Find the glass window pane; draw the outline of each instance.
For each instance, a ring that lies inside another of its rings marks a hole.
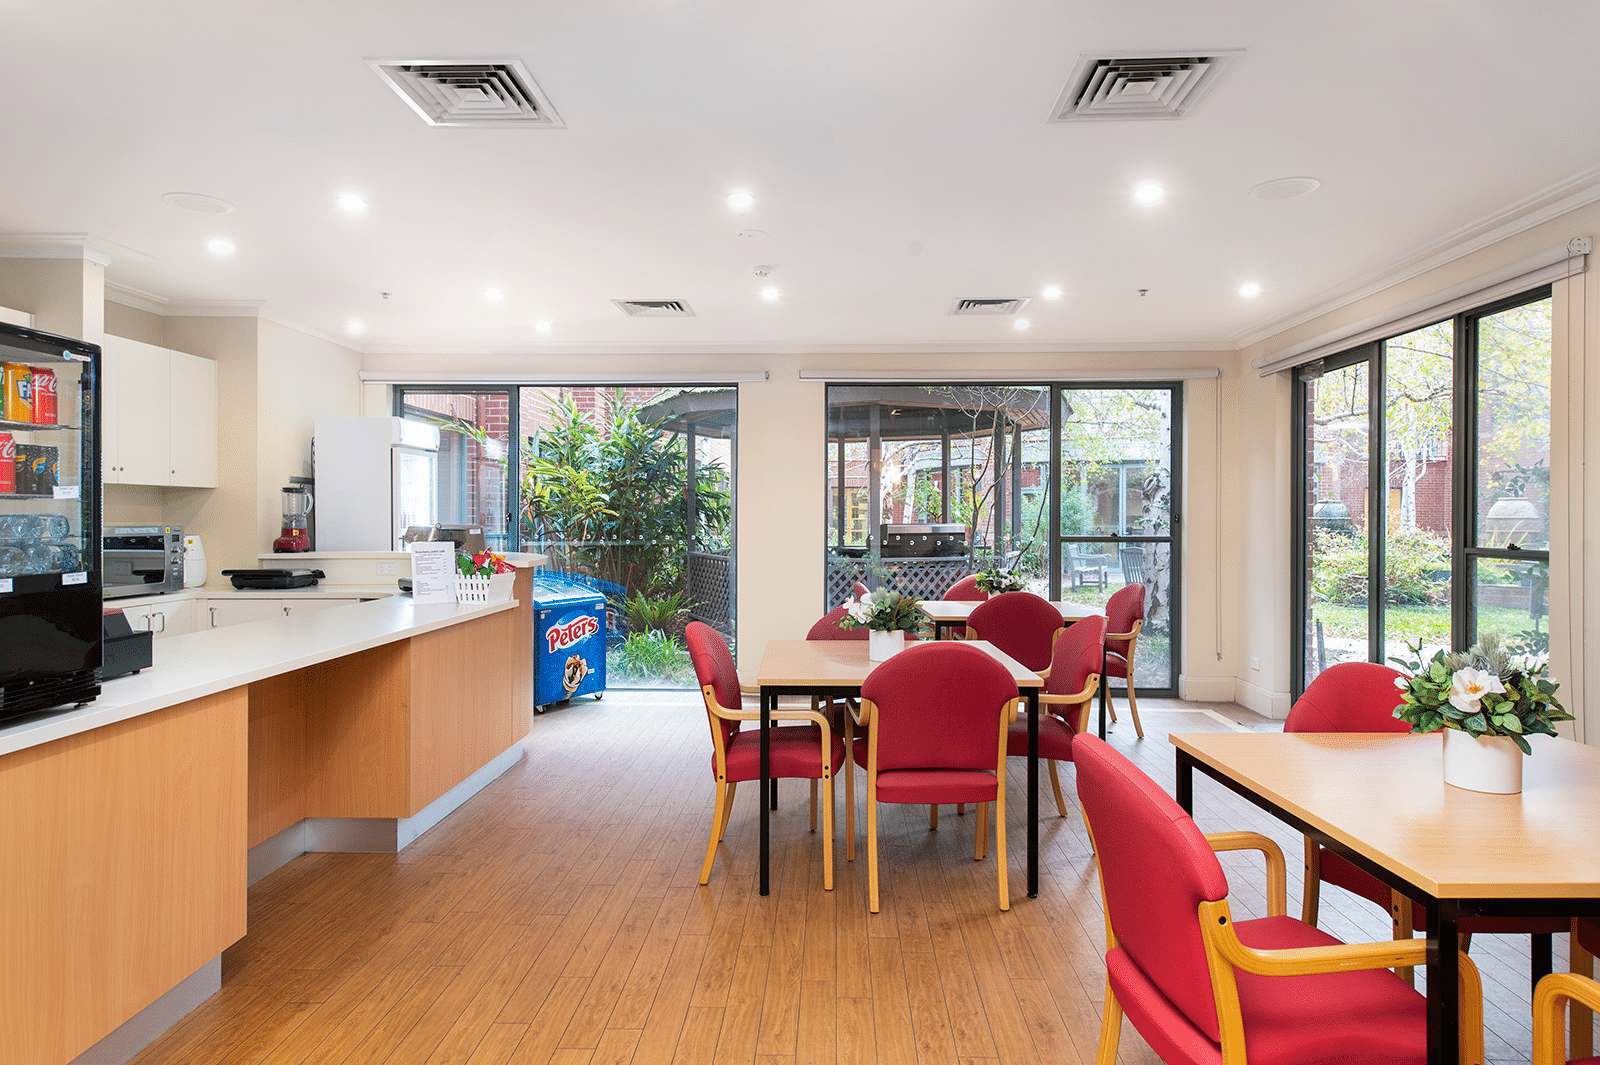
[[[1306,381],[1307,522],[1309,527],[1306,577],[1308,581],[1304,671],[1307,684],[1331,663],[1368,659],[1368,479],[1369,475],[1368,364],[1363,361]]]
[[[1453,322],[1446,321],[1385,342],[1385,432],[1387,447],[1383,658],[1406,655],[1405,644],[1421,640],[1426,648],[1449,647],[1451,640],[1451,584],[1450,561],[1454,478],[1452,440],[1454,340]]]
[[[1474,562],[1474,581],[1473,590],[1477,635],[1495,632],[1509,641],[1526,644],[1540,651],[1547,651],[1549,644],[1549,568],[1547,563],[1478,558]]]
[[[1542,550],[1549,548],[1549,513],[1551,300],[1547,298],[1477,320],[1478,361],[1477,488],[1477,546]]]
[[[1171,392],[1166,389],[1070,389],[1063,392],[1062,431],[1062,535],[1164,535],[1170,532],[1171,488]]]
[[[408,391],[403,394],[403,417],[439,426],[440,446],[437,459],[435,519],[441,524],[482,525],[487,544],[498,553],[513,549],[509,542],[508,510],[511,396],[508,392],[465,392],[429,393]]]
[[[1146,543],[1137,545],[1122,545],[1117,552],[1118,573],[1126,584],[1141,583],[1145,586],[1145,621],[1135,650],[1134,677],[1136,687],[1167,687],[1173,684],[1173,664],[1171,656],[1172,621],[1170,608],[1171,576],[1171,545],[1167,543]]]

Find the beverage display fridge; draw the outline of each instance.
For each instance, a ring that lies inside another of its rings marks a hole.
[[[102,588],[100,568],[99,347],[94,345],[0,322],[0,588],[0,720],[93,700],[100,692]]]

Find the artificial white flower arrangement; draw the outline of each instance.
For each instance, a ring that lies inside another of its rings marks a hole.
[[[841,628],[849,629],[861,627],[886,632],[899,630],[914,634],[922,620],[918,607],[918,600],[884,589],[866,592],[858,599],[847,600],[845,604],[846,612],[839,622]]]
[[[1473,736],[1504,736],[1513,739],[1526,755],[1533,753],[1525,737],[1532,734],[1556,735],[1551,723],[1572,719],[1555,696],[1559,684],[1548,678],[1548,656],[1535,653],[1516,654],[1503,646],[1498,635],[1488,634],[1466,652],[1437,651],[1425,665],[1421,660],[1421,642],[1406,645],[1414,657],[1408,660],[1395,657],[1390,660],[1411,673],[1394,681],[1405,696],[1393,713],[1396,718],[1411,724],[1413,732],[1431,732],[1442,728],[1459,730]]]

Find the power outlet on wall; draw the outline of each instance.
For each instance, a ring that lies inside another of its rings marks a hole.
[[[1260,659],[1257,657],[1250,657],[1250,666],[1252,670],[1259,671],[1261,668]]]
[[[394,563],[376,563],[376,570],[378,576],[393,576],[397,574],[397,565]]]

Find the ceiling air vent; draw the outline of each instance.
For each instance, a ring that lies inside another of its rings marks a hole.
[[[1204,96],[1232,63],[1245,53],[1241,48],[1200,52],[1117,53],[1082,53],[1051,115],[1050,121],[1181,118]]]
[[[442,126],[499,126],[561,128],[564,124],[522,63],[515,59],[455,60],[371,60],[367,62],[428,124]]]
[[[1027,297],[1018,298],[974,298],[956,299],[952,304],[948,314],[955,315],[1013,315],[1025,307],[1031,298]]]
[[[613,300],[612,302],[628,317],[692,317],[696,314],[686,302],[678,300]]]

